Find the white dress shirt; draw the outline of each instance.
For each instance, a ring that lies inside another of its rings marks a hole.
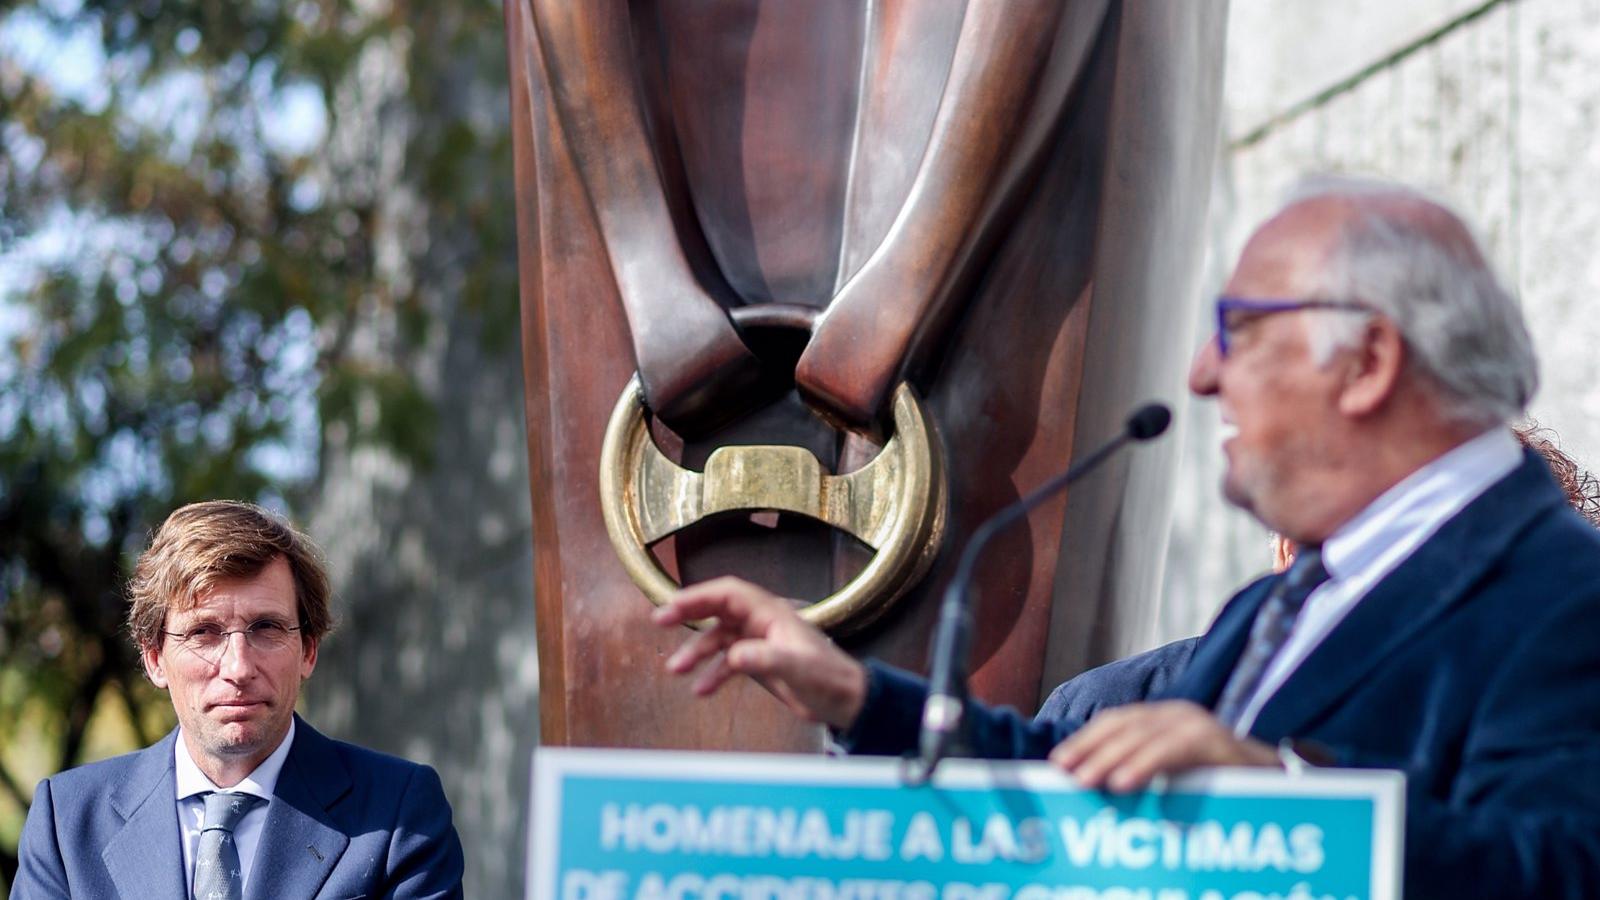
[[[1508,429],[1498,426],[1452,449],[1402,480],[1337,529],[1322,545],[1322,562],[1331,576],[1308,597],[1285,644],[1273,659],[1236,725],[1236,734],[1245,735],[1268,700],[1341,620],[1383,579],[1408,558],[1445,523],[1495,483],[1516,469],[1522,458],[1520,445]]]
[[[241,889],[249,884],[256,849],[273,799],[277,781],[294,739],[295,726],[292,718],[288,731],[278,747],[252,772],[232,788],[219,788],[201,771],[190,755],[181,729],[175,744],[176,801],[185,871],[185,884],[192,893],[196,850],[204,819],[203,793],[217,791],[246,793],[268,801],[246,812],[236,825],[233,834],[241,865]]]

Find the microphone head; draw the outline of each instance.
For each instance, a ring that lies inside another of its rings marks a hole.
[[[1169,407],[1160,403],[1150,403],[1136,410],[1126,421],[1126,434],[1135,441],[1145,441],[1155,438],[1164,432],[1170,424],[1172,416]]]

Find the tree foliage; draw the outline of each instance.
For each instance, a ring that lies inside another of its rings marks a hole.
[[[488,2],[407,5],[337,0],[43,0],[0,7],[0,604],[0,877],[14,874],[15,820],[29,799],[32,777],[84,761],[91,723],[107,716],[127,724],[127,743],[147,741],[170,724],[170,706],[143,679],[121,628],[125,572],[150,530],[177,504],[210,497],[248,498],[291,511],[315,484],[328,428],[352,442],[381,442],[420,465],[430,464],[432,409],[406,359],[436,328],[439,298],[409,275],[417,259],[445,251],[396,218],[392,192],[408,190],[435,221],[449,224],[454,301],[480,308],[487,335],[514,334],[513,227],[500,7]],[[382,60],[399,61],[403,87],[370,104],[362,86]],[[357,325],[387,322],[376,346]],[[445,94],[463,87],[491,103]]]

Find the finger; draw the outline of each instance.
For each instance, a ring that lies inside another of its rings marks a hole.
[[[742,628],[746,615],[735,599],[715,594],[686,594],[680,593],[670,598],[652,613],[652,623],[662,627],[669,627],[703,619],[729,623]]]
[[[717,685],[736,674],[743,674],[770,693],[792,712],[809,721],[816,721],[816,713],[800,697],[783,677],[772,673],[778,667],[777,654],[765,641],[739,641],[730,646],[718,661],[719,668],[726,669]]]
[[[1160,726],[1147,743],[1131,754],[1108,776],[1107,786],[1114,791],[1129,791],[1144,788],[1154,777],[1180,773],[1199,766],[1228,764],[1242,761],[1238,749],[1239,741],[1206,711],[1190,705],[1165,709]]]
[[[670,598],[666,602],[654,609],[651,614],[651,622],[657,626],[668,627],[681,624],[687,620],[682,610],[675,601],[675,598]]]
[[[1113,738],[1126,727],[1135,708],[1130,707],[1104,711],[1096,715],[1084,726],[1054,748],[1049,756],[1050,762],[1061,768],[1070,771],[1105,741]]]
[[[665,667],[668,672],[674,674],[684,674],[691,671],[712,655],[722,652],[734,640],[734,635],[719,626],[696,633],[682,644],[666,661]]]
[[[747,638],[732,643],[728,650],[728,661],[730,666],[739,672],[755,678],[768,679],[776,678],[783,679],[787,677],[793,661],[792,655],[780,649],[773,641]]]
[[[1121,766],[1129,758],[1155,737],[1156,733],[1147,716],[1131,720],[1111,734],[1098,742],[1073,766],[1067,770],[1085,787],[1097,788],[1104,784],[1107,775]]]
[[[1197,744],[1192,733],[1180,733],[1172,735],[1159,736],[1130,753],[1106,778],[1106,787],[1115,792],[1129,792],[1144,789],[1156,776],[1180,773],[1204,763],[1203,745]]]
[[[652,618],[657,625],[669,626],[699,619],[715,619],[732,625],[741,630],[747,630],[753,623],[763,627],[771,615],[770,610],[775,606],[788,608],[779,598],[756,585],[731,577],[721,577],[684,588],[653,613]]]
[[[808,720],[825,722],[836,727],[848,727],[860,710],[866,691],[866,670],[860,663],[826,641],[789,643],[773,639],[762,640],[748,639],[737,642],[728,649],[727,658],[732,668],[758,680],[793,711]]]
[[[744,674],[790,709],[795,714],[804,719],[815,720],[814,714],[798,697],[792,688],[783,680],[753,673],[741,673],[730,665],[728,668],[731,674]]]
[[[737,673],[728,664],[726,654],[722,653],[716,656],[708,666],[699,675],[692,684],[691,690],[697,696],[708,696],[716,692],[724,684]]]
[[[778,699],[794,714],[803,720],[812,722],[821,721],[821,716],[804,703],[785,681],[753,676],[755,680]]]

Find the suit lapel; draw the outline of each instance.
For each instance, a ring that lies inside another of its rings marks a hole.
[[[1526,452],[1523,464],[1466,507],[1369,592],[1288,677],[1262,709],[1250,733],[1268,742],[1295,735],[1358,685],[1385,658],[1408,643],[1421,630],[1467,596],[1470,589],[1504,553],[1511,542],[1536,516],[1564,502],[1540,459]]]
[[[100,855],[121,897],[188,897],[176,808],[176,786],[174,768],[175,730],[161,741],[139,754],[130,777],[113,787],[108,801],[114,812],[125,820],[123,827],[106,845]]]
[[[280,775],[257,850],[246,895],[249,900],[299,900],[316,896],[350,841],[328,811],[351,787],[350,776],[330,741],[297,717],[295,739]]]

